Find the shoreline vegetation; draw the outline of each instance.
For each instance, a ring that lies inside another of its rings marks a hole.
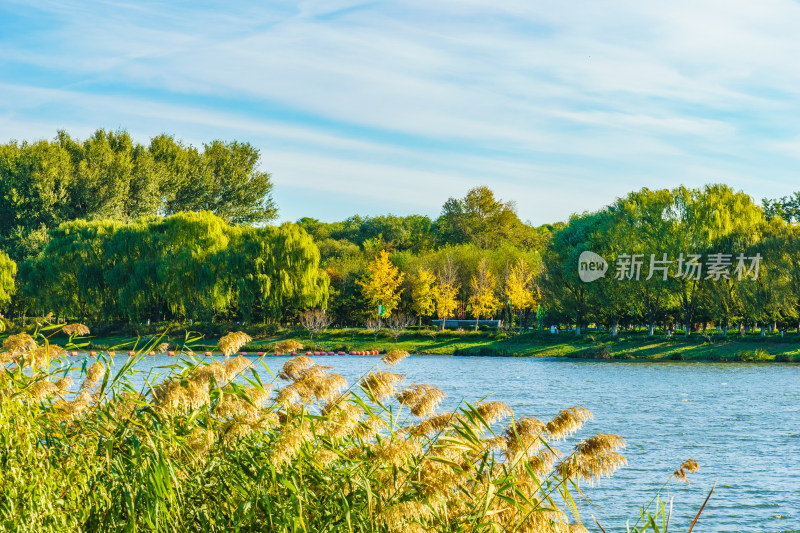
[[[740,328],[785,335],[800,324],[800,195],[760,201],[723,184],[634,191],[593,212],[575,213],[567,221],[538,225],[520,219],[514,202],[501,200],[485,185],[444,202],[439,216],[409,215],[353,216],[334,223],[308,217],[271,226],[277,215],[269,174],[258,170],[259,151],[246,143],[215,141],[198,150],[166,135],[152,138],[148,145],[135,144],[127,133],[100,130],[82,142],[61,131],[53,142],[0,144],[0,211],[11,215],[0,220],[0,313],[16,321],[57,312],[56,323],[68,317],[90,324],[126,324],[131,338],[139,324],[301,324],[320,332],[334,326],[387,328],[396,332],[439,321],[500,322],[512,331],[547,330],[553,325],[599,326],[613,337],[627,326],[689,334],[704,338],[710,347],[697,349],[695,340],[640,340],[629,346],[598,333],[596,341],[532,338],[453,339],[448,344],[422,338],[406,343],[413,352],[584,356],[593,358],[636,357],[706,359],[794,359],[794,350],[778,344],[765,347],[733,339]],[[361,343],[359,336],[345,331],[342,339],[318,337],[319,342]]]
[[[362,328],[332,329],[318,333],[310,340],[307,332],[300,328],[278,328],[269,325],[246,327],[229,324],[246,332],[253,338],[240,349],[252,356],[261,351],[269,356],[274,354],[276,346],[285,341],[297,341],[303,344],[302,354],[308,351],[342,352],[377,350],[382,354],[397,349],[421,355],[509,357],[549,357],[571,359],[624,361],[750,362],[800,363],[800,336],[794,333],[763,335],[758,332],[748,332],[743,336],[729,333],[725,338],[717,331],[685,337],[679,331],[670,336],[658,331],[651,337],[645,331],[621,332],[615,337],[608,332],[590,331],[578,336],[567,330],[555,335],[547,331],[531,331],[524,333],[490,329],[467,331],[428,329],[370,331]],[[91,328],[98,334],[86,336],[75,342],[79,349],[99,351],[119,351],[136,350],[160,337],[159,344],[169,343],[170,350],[181,351],[186,345],[185,340],[190,336],[199,339],[190,345],[194,351],[215,349],[221,335],[213,333],[226,324],[216,325],[203,334],[199,323],[192,326],[171,326],[167,324],[153,324],[137,334],[124,331],[111,331],[101,326]],[[69,338],[56,335],[51,341],[65,348]]]
[[[353,384],[305,355],[289,358],[271,382],[263,382],[253,366],[264,363],[235,355],[252,338],[241,330],[221,337],[216,347],[226,358],[209,362],[189,356],[171,367],[171,375],[133,384],[134,365],[163,339],[156,338],[115,372],[107,354],[100,354],[94,364],[72,367],[63,350],[51,342],[60,331],[77,345],[89,330],[84,324],[44,325],[31,332],[11,335],[2,342],[0,359],[6,371],[0,375],[0,476],[4,497],[0,499],[0,530],[29,531],[228,531],[232,530],[421,532],[426,531],[510,531],[552,533],[587,532],[588,517],[580,517],[576,503],[585,500],[587,487],[626,465],[624,437],[603,433],[566,441],[594,415],[580,406],[563,408],[552,420],[517,415],[502,401],[461,402],[453,411],[438,410],[447,393],[435,385],[404,383],[405,375],[392,371],[409,353],[395,349],[384,355]],[[638,510],[640,518],[629,532],[663,531],[672,511],[659,497],[670,482],[679,483],[700,467],[695,460],[685,460]],[[704,503],[688,531],[692,530],[704,507]]]

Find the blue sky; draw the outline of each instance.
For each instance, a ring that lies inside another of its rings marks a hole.
[[[344,0],[309,2],[0,1],[0,141],[52,139],[60,128],[82,139],[98,128],[125,129],[140,143],[164,131],[197,146],[214,139],[247,141],[261,150],[263,169],[272,174],[282,221],[311,216],[332,222],[356,214],[424,214],[435,217],[448,197],[461,197],[473,186],[487,184],[500,198],[515,201],[521,218],[538,224],[567,219],[571,213],[597,209],[632,190],[724,182],[759,199],[786,195],[800,188],[797,165],[800,161],[800,3],[784,0],[736,1],[675,0],[646,2],[627,0],[550,2],[524,1],[352,2]]]

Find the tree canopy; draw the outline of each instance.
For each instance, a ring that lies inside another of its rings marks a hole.
[[[0,246],[17,262],[36,255],[46,244],[49,230],[57,228],[61,223],[80,219],[95,220],[104,219],[129,222],[144,216],[169,215],[184,211],[210,210],[227,223],[248,224],[268,222],[276,217],[277,211],[271,196],[272,185],[269,174],[259,169],[259,151],[248,143],[213,141],[199,150],[167,135],[154,137],[147,146],[135,143],[126,131],[111,132],[100,129],[83,141],[76,140],[64,131],[59,131],[54,141],[14,142],[0,145]]]

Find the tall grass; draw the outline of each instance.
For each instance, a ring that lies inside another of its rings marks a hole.
[[[566,408],[550,421],[515,416],[503,402],[464,403],[452,411],[438,411],[445,392],[433,385],[404,383],[404,376],[390,369],[408,354],[395,350],[354,384],[303,355],[289,359],[271,383],[262,382],[252,360],[238,357],[208,363],[184,353],[164,380],[145,380],[145,387],[133,386],[133,365],[150,347],[129,359],[112,376],[107,358],[72,369],[63,352],[39,333],[13,335],[4,341],[0,357],[4,367],[0,382],[0,529],[12,531],[269,531],[314,532],[471,531],[566,532],[584,530],[575,502],[583,484],[611,474],[626,461],[619,451],[626,444],[618,435],[598,434],[563,452],[556,446],[582,426],[592,413],[579,407]],[[235,353],[246,336],[232,335],[220,342],[227,353]],[[67,377],[71,370],[82,376],[80,385]]]

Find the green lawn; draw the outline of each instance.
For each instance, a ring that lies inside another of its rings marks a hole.
[[[491,331],[456,331],[412,330],[404,331],[396,341],[387,331],[373,332],[361,329],[328,330],[310,341],[306,330],[283,329],[271,334],[262,329],[255,328],[250,331],[244,329],[255,339],[243,349],[249,352],[271,352],[276,342],[292,338],[303,343],[306,350],[344,351],[377,349],[382,352],[397,348],[416,354],[457,355],[558,357],[593,359],[635,360],[734,361],[741,360],[775,360],[789,362],[800,362],[800,337],[795,333],[781,337],[777,334],[764,337],[752,333],[742,337],[737,334],[727,336],[694,334],[687,338],[682,335],[667,337],[662,334],[650,337],[644,332],[624,332],[616,339],[605,333],[591,332],[578,337],[568,333],[553,335],[546,331],[538,331],[521,334]],[[106,335],[88,338],[91,349],[104,350],[115,348],[120,351],[134,348],[137,338],[123,335]],[[181,349],[185,336],[182,328],[173,328],[169,336],[159,342],[167,341],[176,349]],[[191,346],[195,350],[212,349],[216,344],[220,335],[209,335]],[[141,337],[136,346],[140,348],[152,337]],[[60,343],[66,339],[55,336],[55,342]]]

